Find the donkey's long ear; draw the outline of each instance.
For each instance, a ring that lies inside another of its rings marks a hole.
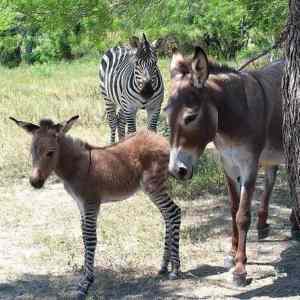
[[[39,126],[31,123],[17,120],[15,118],[11,117],[8,118],[16,123],[16,124],[27,132],[31,134],[35,134],[33,133],[40,128]]]
[[[208,61],[207,56],[203,49],[200,47],[195,47],[194,57],[193,57],[191,66],[192,68],[193,85],[198,88],[199,88],[203,87],[207,79],[209,74],[208,67]]]
[[[77,120],[79,117],[79,115],[76,115],[74,116],[68,120],[62,123],[59,123],[55,125],[56,130],[61,133],[66,133],[70,130],[73,125]]]
[[[173,54],[170,66],[170,69],[171,79],[173,79],[178,76],[178,77],[180,76],[181,77],[188,73],[189,73],[189,69],[187,63],[184,58],[182,54],[179,52],[177,48],[173,48],[172,51]]]

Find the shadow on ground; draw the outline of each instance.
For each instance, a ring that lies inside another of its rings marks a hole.
[[[136,270],[125,270],[121,273],[106,269],[102,269],[96,268],[96,280],[89,292],[89,299],[119,299],[138,297],[142,297],[142,299],[162,299],[168,297],[172,297],[172,299],[179,297],[176,293],[181,289],[177,285],[178,281],[171,281],[163,277],[155,275],[153,271],[143,270],[143,272],[153,273],[152,274],[143,276],[135,276]],[[55,299],[65,299],[75,290],[76,284],[80,278],[80,274],[68,274],[63,276],[23,274],[18,280],[12,281],[6,284],[0,284],[0,289],[1,299]],[[181,274],[180,282],[187,280],[201,280],[208,276],[219,274],[226,271],[224,268],[216,266],[202,265],[195,269],[189,270]]]
[[[300,265],[300,243],[294,242],[280,254],[280,261],[276,262],[272,264],[276,270],[277,276],[272,284],[260,287],[256,289],[234,295],[239,299],[251,299],[255,297],[260,297],[281,298],[286,299],[287,297],[300,296],[300,271],[299,273]]]

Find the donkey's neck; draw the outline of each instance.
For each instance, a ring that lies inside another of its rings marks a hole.
[[[222,134],[223,133],[227,135],[233,135],[237,134],[240,129],[239,125],[245,122],[244,120],[247,115],[248,106],[244,87],[243,82],[241,78],[238,74],[226,74],[218,74],[215,78],[218,89],[211,88],[212,96],[214,103],[217,108],[218,112],[218,132]]]
[[[71,182],[76,176],[85,175],[82,173],[89,171],[90,157],[90,151],[87,146],[87,144],[78,139],[74,139],[68,136],[62,136],[60,140],[59,155],[58,161],[55,172],[63,181]]]

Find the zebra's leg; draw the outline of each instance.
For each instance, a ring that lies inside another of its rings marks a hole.
[[[266,238],[269,234],[269,225],[267,222],[269,206],[269,202],[271,195],[275,182],[278,169],[278,166],[272,166],[265,169],[265,179],[264,190],[261,199],[260,206],[258,210],[258,220],[257,227],[258,235],[258,239],[262,239]]]
[[[159,117],[161,109],[161,104],[158,105],[154,107],[147,107],[146,109],[147,113],[148,125],[148,129],[156,132],[157,128],[158,120],[159,122]]]
[[[111,144],[115,143],[115,135],[118,124],[118,120],[116,112],[116,107],[114,103],[110,100],[105,98],[106,108],[107,121],[111,130],[110,142]]]
[[[159,272],[160,274],[164,274],[168,272],[168,266],[171,261],[171,272],[169,275],[169,279],[177,279],[180,269],[179,246],[179,240],[181,217],[181,209],[171,200],[167,190],[166,183],[166,176],[162,176],[156,172],[146,171],[143,176],[143,186],[144,190],[150,197],[153,202],[159,209],[164,219],[166,228],[165,235],[165,242],[163,259],[160,271]],[[155,168],[159,169],[160,167]]]
[[[119,140],[120,140],[125,137],[126,127],[126,121],[124,112],[122,108],[121,107],[118,113],[118,136]]]
[[[97,241],[97,232],[96,228],[97,224],[97,218],[99,211],[100,204],[95,201],[91,202],[85,204],[81,210],[81,222],[82,234],[84,245],[85,254],[84,255],[84,276],[80,281],[78,285],[78,291],[80,296],[84,297],[87,293],[90,286],[94,280],[94,259]]]
[[[127,124],[127,132],[128,134],[137,132],[136,131],[136,117],[137,109],[135,108],[124,108],[123,112],[124,112],[125,119]]]

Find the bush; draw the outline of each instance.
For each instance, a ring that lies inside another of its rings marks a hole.
[[[198,163],[194,169],[194,174],[191,180],[185,181],[179,181],[173,178],[171,178],[169,182],[171,191],[171,196],[185,200],[193,199],[202,194],[208,192],[218,194],[224,192],[225,187],[225,183],[223,171],[218,156],[210,150],[206,150],[199,160]]]

